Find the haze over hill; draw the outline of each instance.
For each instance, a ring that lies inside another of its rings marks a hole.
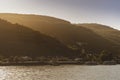
[[[59,56],[61,55],[66,56],[70,55],[71,51],[71,50],[66,47],[66,46],[62,44],[58,41],[55,39],[48,36],[44,35],[39,32],[33,30],[29,28],[22,26],[18,24],[12,24],[3,20],[0,19],[0,55],[9,56],[33,56],[31,57],[43,55],[46,56],[44,55],[51,56],[57,56],[55,55]]]
[[[100,53],[100,52],[105,50],[106,51],[110,52],[111,53],[117,54],[119,53],[119,49],[120,49],[119,45],[115,43],[119,42],[119,38],[118,41],[114,40],[113,41],[112,35],[109,35],[109,37],[104,37],[98,33],[101,33],[99,32],[97,33],[86,27],[83,27],[83,25],[79,26],[74,25],[67,21],[51,17],[46,16],[34,15],[18,14],[0,14],[0,18],[1,18],[8,21],[12,23],[17,23],[21,25],[23,25],[29,28],[33,29],[42,33],[46,35],[51,36],[55,38],[63,43],[73,49],[81,49],[85,48],[88,51],[92,53]],[[114,39],[117,39],[119,35],[118,34],[120,33],[116,34],[116,36],[114,36]],[[103,32],[103,33],[107,33],[104,29]],[[102,26],[105,28],[106,28],[107,31],[107,29],[106,26]],[[116,33],[116,31],[118,32],[120,31],[114,30]]]

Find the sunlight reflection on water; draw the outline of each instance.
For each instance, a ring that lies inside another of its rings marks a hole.
[[[120,80],[120,75],[119,77],[120,71],[120,67],[119,65],[111,66],[87,66],[71,65],[62,65],[60,66],[1,66],[0,69],[0,80]]]

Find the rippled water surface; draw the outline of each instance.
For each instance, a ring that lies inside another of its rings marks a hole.
[[[120,80],[120,65],[110,66],[88,66],[72,65],[62,65],[60,66],[4,66],[6,67],[2,66],[0,68],[0,80]]]

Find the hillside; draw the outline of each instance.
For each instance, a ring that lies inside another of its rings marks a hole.
[[[100,53],[102,51],[107,51],[114,54],[119,54],[119,49],[117,44],[98,34],[95,32],[85,27],[79,26],[74,25],[67,21],[51,17],[45,16],[35,15],[19,14],[0,14],[0,18],[1,18],[8,21],[12,23],[17,23],[21,25],[27,26],[27,27],[40,32],[49,36],[51,36],[57,39],[61,42],[73,49],[80,49],[78,50],[84,49],[88,51],[90,53]]]
[[[120,53],[120,31],[118,30],[105,25],[97,24],[93,23],[89,24],[87,23],[85,24],[77,24],[77,26],[82,27],[88,29],[92,31],[98,35],[99,35],[104,38],[116,45],[116,46],[113,47],[115,48],[119,51],[117,52]]]
[[[113,42],[118,45],[120,45],[120,31],[112,28],[108,26],[99,24],[78,24],[79,26],[83,26],[85,28],[89,29],[93,31],[97,34],[98,34],[103,37],[111,41],[112,42]]]
[[[12,24],[3,20],[0,19],[0,55],[9,56],[33,56],[31,57],[35,56],[39,56],[41,55],[46,56],[44,55],[51,56],[57,56],[55,55],[59,56],[61,55],[66,56],[70,55],[70,49],[69,49],[61,43],[55,39],[42,34],[39,32],[33,30],[29,28],[16,24]]]

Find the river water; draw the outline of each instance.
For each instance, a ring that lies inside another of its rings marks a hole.
[[[106,66],[101,65],[95,66],[89,66],[73,65],[61,65],[59,66],[1,66],[0,69],[0,80],[120,80],[120,65]]]

